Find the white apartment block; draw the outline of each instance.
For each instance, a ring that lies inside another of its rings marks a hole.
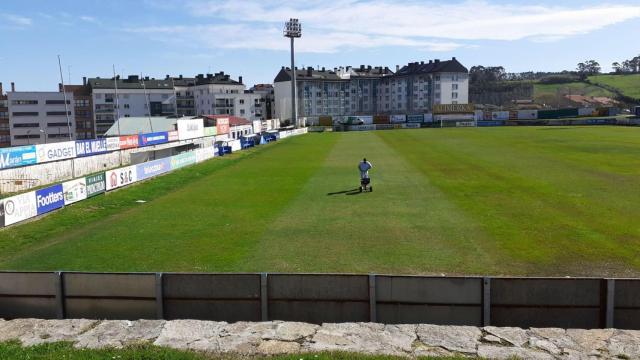
[[[411,63],[401,68],[397,67],[395,74],[387,68],[366,66],[339,68],[332,70],[315,70],[311,68],[296,70],[298,116],[329,116],[389,114],[420,114],[430,112],[434,104],[468,104],[468,70],[454,58],[446,61],[435,60],[427,62]],[[283,67],[274,80],[275,108],[275,117],[285,121],[291,118],[291,70]]]
[[[241,117],[251,121],[254,120],[262,120],[264,115],[262,110],[261,101],[263,95],[246,91],[245,86],[242,82],[242,77],[237,81],[230,79],[230,76],[222,72],[214,74],[200,75],[196,76],[196,84],[192,89],[197,115],[231,115]]]
[[[60,92],[8,92],[7,96],[11,142],[11,146],[30,145],[75,140],[76,136],[73,92],[66,92],[67,105],[65,110],[64,94]]]
[[[118,109],[116,106],[116,81],[112,78],[89,78],[89,85],[92,91],[96,136],[101,137],[114,123],[116,117],[138,117],[175,115],[176,98],[171,79],[156,80],[146,77],[142,79],[135,75],[131,75],[124,79],[117,78]]]

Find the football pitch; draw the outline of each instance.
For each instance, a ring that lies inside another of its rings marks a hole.
[[[587,276],[640,276],[640,128],[612,127],[491,128],[431,129],[308,134],[200,164],[62,209],[42,219],[0,230],[0,270],[153,271],[234,272],[321,272],[472,275]],[[364,157],[371,161],[373,193],[359,193],[357,164]]]

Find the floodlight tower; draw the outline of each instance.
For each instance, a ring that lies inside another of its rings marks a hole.
[[[292,95],[292,121],[293,125],[297,128],[299,127],[297,109],[296,103],[297,98],[296,81],[295,61],[294,54],[294,38],[300,38],[302,29],[299,20],[295,18],[290,18],[285,24],[284,32],[284,36],[290,38],[291,48],[291,73],[292,83],[291,87]]]

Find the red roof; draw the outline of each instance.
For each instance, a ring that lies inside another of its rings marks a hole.
[[[229,120],[229,125],[231,126],[250,125],[253,123],[248,120],[244,118],[230,115],[202,115],[203,117],[214,120],[220,118],[228,118]]]

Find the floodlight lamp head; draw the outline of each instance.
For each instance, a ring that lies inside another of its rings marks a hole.
[[[285,24],[284,32],[283,32],[285,37],[293,38],[297,38],[301,37],[301,30],[302,32],[301,24],[298,19],[294,18],[290,18]]]

